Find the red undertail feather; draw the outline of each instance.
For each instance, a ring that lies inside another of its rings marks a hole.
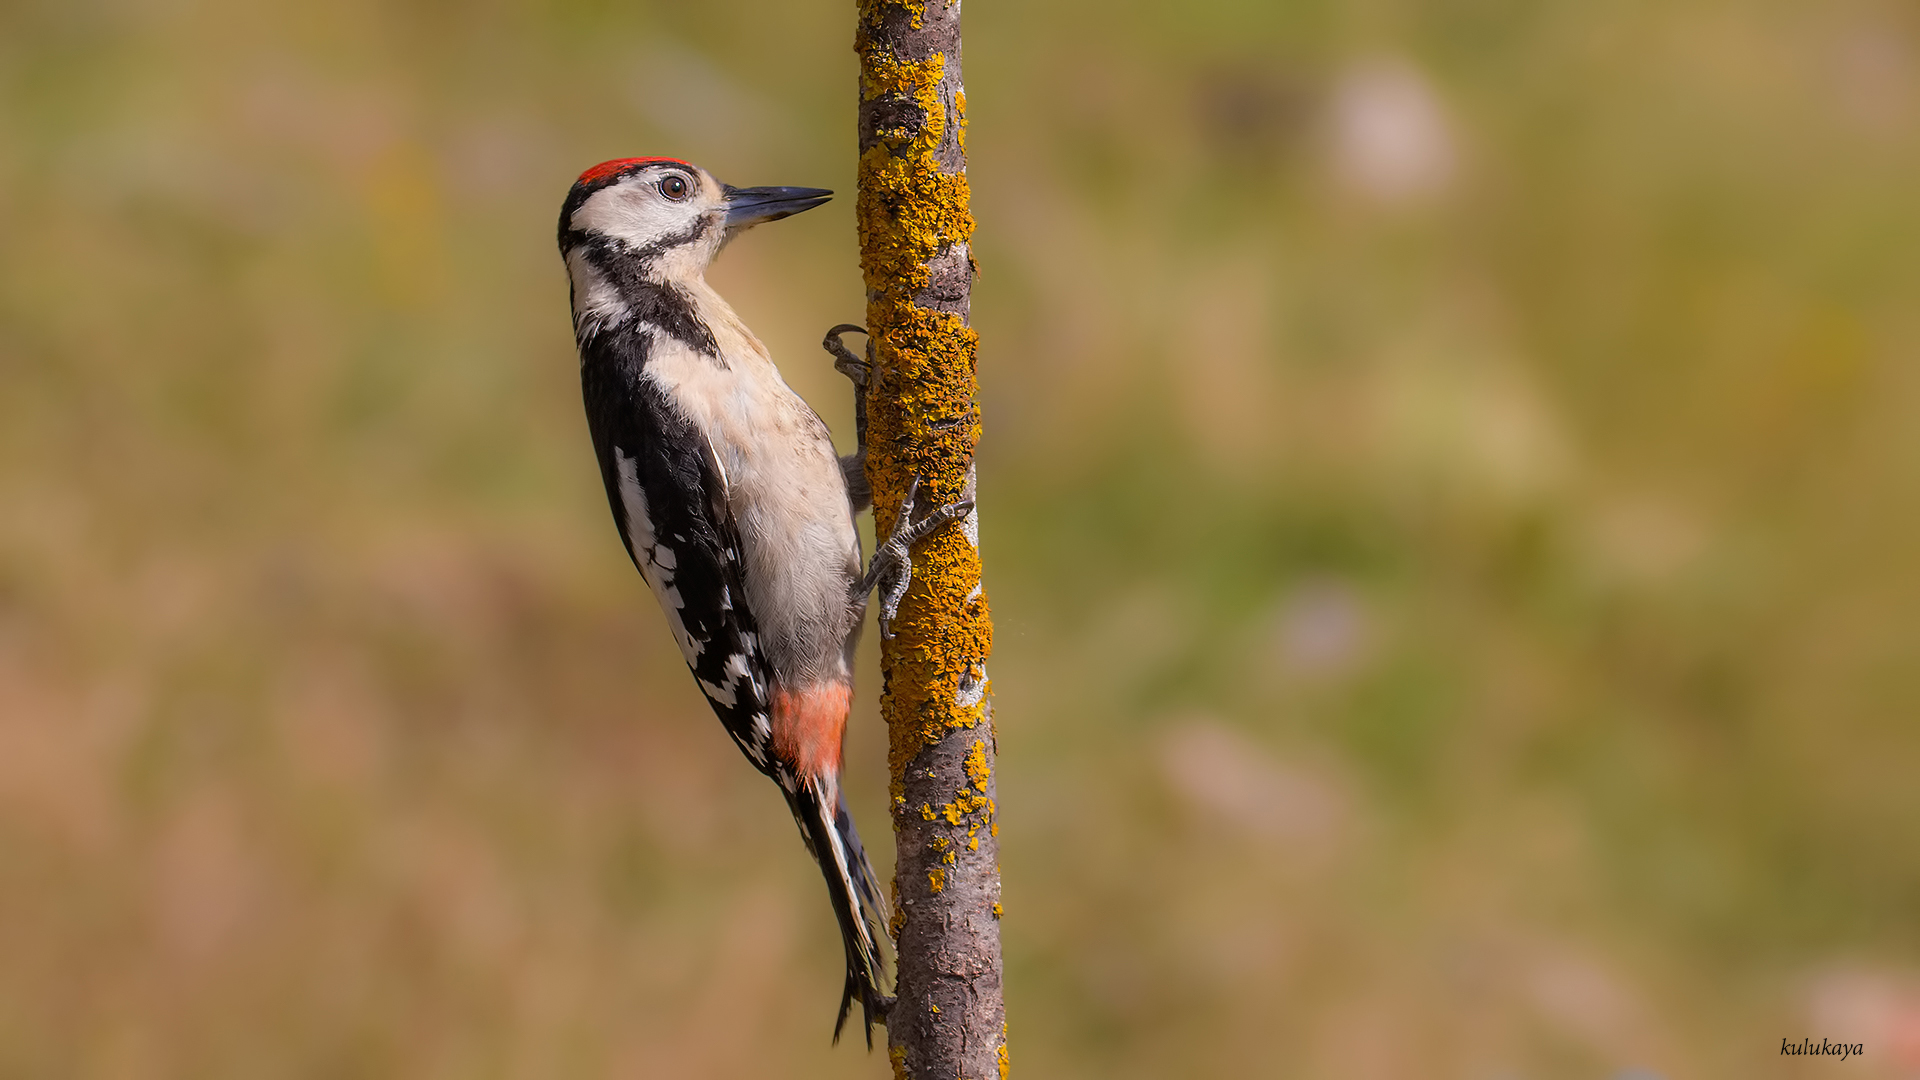
[[[794,690],[776,688],[772,696],[771,729],[774,753],[790,764],[802,778],[838,777],[842,759],[842,740],[851,704],[852,686],[846,683],[826,682]]]

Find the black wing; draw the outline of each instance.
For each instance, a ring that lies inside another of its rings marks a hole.
[[[689,667],[729,734],[758,768],[791,789],[794,778],[772,758],[769,719],[770,680],[756,625],[745,604],[737,529],[725,505],[719,467],[704,438],[640,372],[640,366],[602,355],[583,364],[583,389],[589,426],[614,518],[632,559],[658,598]],[[644,336],[628,340],[644,348]]]

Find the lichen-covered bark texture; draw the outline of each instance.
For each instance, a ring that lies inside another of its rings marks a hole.
[[[889,726],[892,806],[898,850],[895,927],[899,958],[898,999],[888,1019],[889,1049],[897,1076],[914,1080],[986,1080],[1007,1075],[1006,1029],[1001,987],[1000,898],[994,771],[996,749],[986,669],[992,634],[981,579],[977,509],[958,526],[938,531],[913,553],[912,583],[882,650],[883,714]],[[868,388],[867,468],[881,536],[891,530],[908,483],[920,476],[919,506],[928,509],[975,493],[973,457],[981,427],[976,399],[976,337],[968,323],[972,262],[958,3],[861,0],[856,45],[861,61],[857,214],[876,367]]]

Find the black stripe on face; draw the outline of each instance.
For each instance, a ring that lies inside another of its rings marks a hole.
[[[640,257],[619,242],[605,237],[589,237],[576,231],[591,265],[606,277],[629,308],[629,319],[616,329],[623,332],[639,333],[641,323],[646,323],[704,355],[718,358],[717,343],[711,330],[697,315],[691,298],[678,287],[648,276],[652,259]]]
[[[686,227],[636,247],[624,240],[571,227],[572,219],[588,198],[614,184],[647,172],[668,173],[684,176],[697,188],[703,182],[697,170],[675,163],[654,162],[586,184],[576,183],[562,209],[557,238],[563,257],[580,250],[598,273],[602,274],[628,308],[628,322],[606,330],[615,333],[639,333],[642,322],[704,355],[718,358],[718,347],[711,329],[700,320],[688,293],[655,272],[660,259],[673,250],[711,240],[716,230],[724,229],[725,210],[700,211]],[[594,336],[603,331],[596,325]]]
[[[687,228],[677,233],[669,234],[632,251],[630,257],[639,260],[644,269],[649,269],[659,256],[676,248],[696,243],[704,239],[715,226],[719,219],[714,214],[703,214]]]

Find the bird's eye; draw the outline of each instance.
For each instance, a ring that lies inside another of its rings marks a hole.
[[[671,200],[678,201],[683,200],[688,196],[690,189],[685,177],[677,175],[670,175],[659,181],[658,188],[662,195]]]

